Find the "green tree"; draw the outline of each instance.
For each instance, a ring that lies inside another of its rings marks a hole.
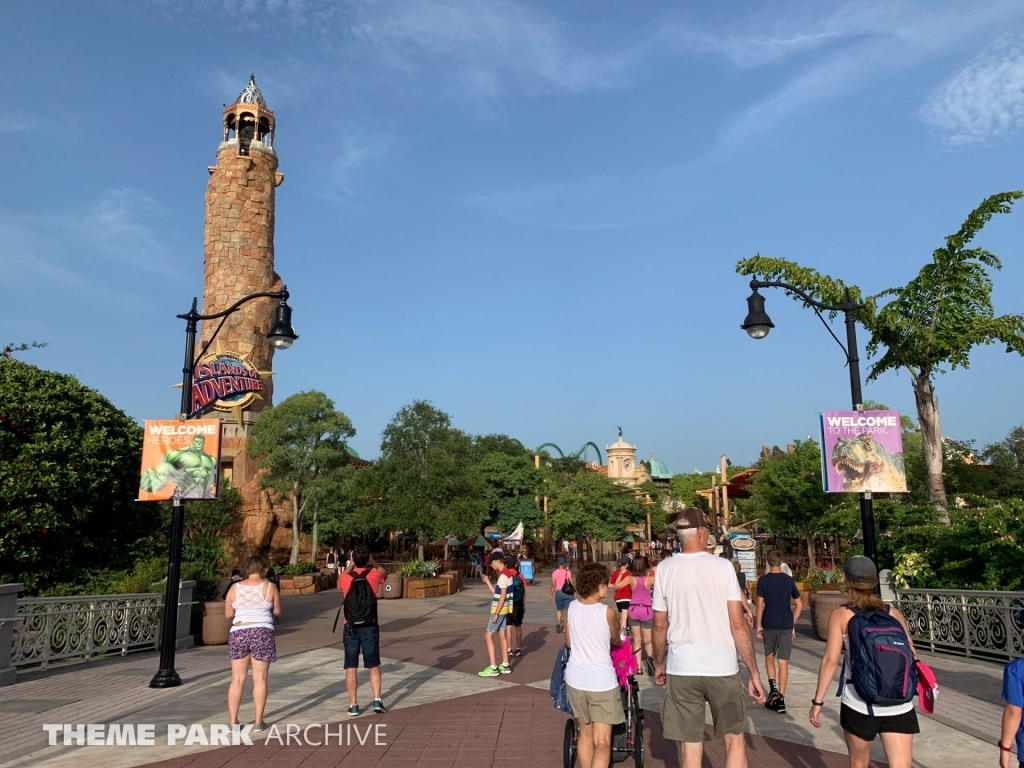
[[[46,347],[49,343],[41,342],[33,342],[24,343],[12,343],[5,345],[0,353],[0,362],[11,359],[14,352],[28,351],[32,349],[37,349]]]
[[[449,415],[425,401],[420,400],[402,408],[392,419],[383,432],[379,458],[369,470],[365,470],[374,512],[369,525],[379,532],[410,530],[419,537],[421,560],[424,545],[430,538],[450,534],[462,537],[478,532],[487,513],[486,489],[477,464],[478,455],[471,436],[453,426]]]
[[[566,487],[559,487],[548,503],[555,537],[574,537],[581,533],[590,544],[591,554],[596,553],[596,543],[600,541],[613,541],[625,535],[626,525],[645,521],[646,512],[644,503],[631,494],[629,489],[618,485],[608,478],[595,472],[587,470],[576,473]]]
[[[317,525],[317,508],[318,488],[335,471],[349,462],[351,456],[346,449],[347,440],[355,435],[355,430],[347,415],[335,409],[334,403],[323,392],[312,390],[290,396],[278,405],[265,409],[253,428],[248,445],[249,456],[259,459],[259,467],[264,470],[259,476],[261,484],[291,498],[293,511],[293,541],[289,564],[297,565],[301,536],[307,508],[313,502],[313,526]]]
[[[981,454],[984,459],[1000,469],[1007,470],[1024,470],[1024,424],[1011,428],[1003,440],[985,446]]]
[[[69,579],[69,566],[84,579],[92,571],[130,567],[139,541],[160,529],[158,505],[136,503],[141,458],[142,428],[96,391],[83,386],[73,376],[47,371],[10,358],[0,364],[0,582],[22,582],[30,594]]]
[[[836,509],[845,499],[838,499],[822,491],[821,456],[817,442],[794,440],[794,452],[761,459],[756,465],[759,471],[750,482],[751,496],[744,506],[747,518],[760,518],[768,531],[777,535],[806,537],[809,562],[814,563],[813,537],[820,533],[836,533],[840,531],[823,529],[822,521],[827,520],[830,527],[839,526],[843,518],[836,515]]]
[[[871,366],[868,382],[889,370],[907,370],[911,377],[921,432],[929,500],[939,510],[941,523],[949,524],[943,475],[943,454],[938,405],[934,388],[934,376],[948,368],[969,367],[969,355],[975,346],[997,342],[1024,356],[1024,315],[995,316],[991,294],[994,285],[988,269],[1001,270],[1001,259],[982,247],[968,247],[985,224],[997,213],[1010,213],[1012,204],[1024,195],[1020,190],[992,195],[971,213],[957,232],[946,237],[944,246],[935,250],[930,261],[905,286],[887,289],[874,296],[863,297],[859,288],[786,260],[756,256],[738,262],[736,269],[741,274],[784,281],[829,304],[840,305],[847,289],[854,300],[866,304],[857,317],[872,334],[867,346],[868,356],[881,355]]]
[[[671,496],[686,506],[696,506],[707,511],[708,507],[707,500],[698,495],[698,491],[712,487],[713,478],[717,477],[717,473],[695,471],[691,473],[674,475],[670,478],[669,489]]]
[[[527,539],[532,539],[534,529],[545,524],[543,511],[538,507],[538,497],[543,494],[543,472],[535,468],[533,457],[521,449],[517,455],[495,452],[485,453],[477,465],[484,483],[490,521],[502,532],[509,533],[522,521]]]

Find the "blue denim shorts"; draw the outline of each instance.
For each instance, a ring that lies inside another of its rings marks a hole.
[[[363,656],[364,668],[369,669],[381,666],[379,651],[379,626],[375,624],[366,627],[352,628],[346,623],[343,635],[343,640],[345,656],[344,669],[358,668],[360,650]]]
[[[496,621],[491,621],[494,615],[489,613],[487,621],[487,630],[490,632],[498,632],[505,629],[508,619],[508,614],[499,614]]]
[[[555,595],[555,602],[556,610],[566,610],[573,600],[575,599],[573,595],[568,595],[560,590],[556,590]]]

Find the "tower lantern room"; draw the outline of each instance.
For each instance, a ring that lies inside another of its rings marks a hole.
[[[251,74],[249,82],[233,103],[225,108],[223,124],[224,128],[223,139],[224,143],[237,143],[239,155],[249,155],[251,150],[264,151],[270,150],[272,155],[275,124],[273,112],[269,110],[261,92],[255,81],[254,75]]]

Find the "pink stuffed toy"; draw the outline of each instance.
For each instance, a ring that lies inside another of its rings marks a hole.
[[[921,710],[926,714],[931,714],[934,712],[935,702],[939,694],[939,689],[935,675],[929,666],[919,659],[916,663],[918,682],[917,691],[919,699],[918,704]]]
[[[636,659],[630,644],[628,641],[624,641],[619,647],[612,647],[610,655],[618,680],[620,687],[627,687],[629,676],[637,672],[638,668]]]

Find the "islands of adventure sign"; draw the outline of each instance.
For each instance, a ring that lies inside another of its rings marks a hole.
[[[245,358],[230,352],[219,352],[198,362],[193,373],[192,402],[190,419],[212,408],[239,413],[254,400],[260,397],[259,393],[264,389],[261,375]]]
[[[823,491],[833,493],[856,492],[903,492],[907,490],[899,411],[824,411],[820,413],[820,425]]]

